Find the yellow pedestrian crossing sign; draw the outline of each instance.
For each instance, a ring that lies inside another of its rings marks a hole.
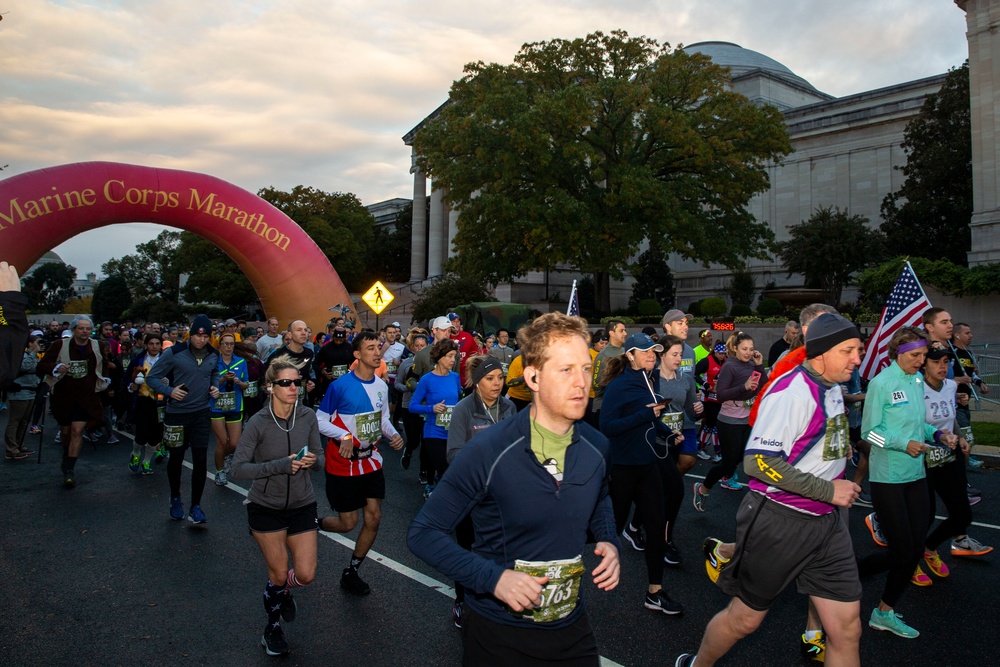
[[[362,300],[369,306],[376,315],[380,314],[389,304],[395,297],[380,281],[376,281],[366,293],[362,296]]]

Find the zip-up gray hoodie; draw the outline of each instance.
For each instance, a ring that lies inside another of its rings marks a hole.
[[[308,445],[309,451],[318,457],[313,469],[323,470],[324,459],[317,419],[314,412],[298,403],[295,408],[294,419],[285,420],[273,416],[269,406],[257,412],[246,424],[232,461],[230,479],[253,479],[247,500],[272,509],[293,509],[305,506],[315,501],[310,471],[302,468],[292,476],[292,460],[289,455],[297,453],[302,447]]]
[[[453,409],[452,419],[448,431],[446,457],[449,464],[453,461],[455,457],[467,442],[483,430],[516,414],[516,408],[510,399],[502,395],[498,397],[499,417],[495,422],[492,415],[488,414],[480,397],[474,392],[462,399]]]
[[[145,381],[159,392],[169,396],[173,389],[183,384],[187,386],[188,393],[181,402],[168,398],[165,410],[166,414],[189,414],[210,408],[210,391],[213,377],[217,374],[218,354],[210,345],[206,346],[207,353],[200,364],[186,343],[179,343],[162,352],[160,359],[153,367]],[[170,385],[164,385],[160,382],[166,377]]]

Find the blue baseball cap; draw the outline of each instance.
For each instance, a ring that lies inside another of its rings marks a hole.
[[[642,333],[637,333],[629,336],[624,345],[624,351],[628,352],[632,350],[646,351],[652,349],[658,352],[662,352],[664,347],[652,339],[649,335]]]

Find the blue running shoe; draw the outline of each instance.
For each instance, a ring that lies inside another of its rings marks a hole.
[[[144,476],[152,475],[153,473],[152,467],[149,461],[144,461],[141,465],[141,474]]]
[[[207,522],[207,518],[200,507],[199,505],[192,506],[188,516],[188,520],[197,525],[205,524]]]
[[[180,497],[172,497],[170,500],[170,517],[174,520],[182,520],[184,517],[183,503]]]
[[[720,486],[728,490],[741,491],[745,486],[738,481],[738,472],[734,471],[732,475],[721,482]]]
[[[132,455],[129,462],[128,466],[130,471],[136,473],[140,471],[140,458],[136,455]]]

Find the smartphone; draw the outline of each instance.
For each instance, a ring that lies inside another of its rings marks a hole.
[[[187,385],[182,383],[182,384],[177,387],[177,388],[186,392],[189,391]]]
[[[669,404],[673,401],[672,400],[671,398],[666,398],[662,400],[661,400],[658,404],[665,407],[670,405]]]
[[[754,371],[753,373],[752,371],[750,378],[751,382],[755,383],[759,382],[760,379],[762,374],[758,371]]]
[[[305,446],[297,452],[295,456],[294,460],[301,460],[308,452],[308,446]]]

